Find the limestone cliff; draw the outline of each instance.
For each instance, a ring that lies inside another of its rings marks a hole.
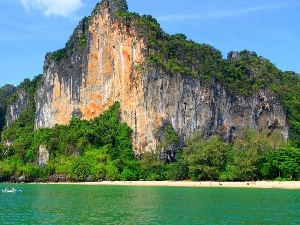
[[[6,84],[8,85],[3,86],[5,87],[0,88],[0,130],[1,132],[3,128],[6,124],[10,124],[10,120],[8,119],[6,119],[7,109],[7,103],[9,98],[15,93],[17,88],[15,86]]]
[[[15,97],[16,100],[14,101],[8,106],[6,118],[7,126],[10,126],[11,123],[17,119],[24,109],[28,107],[29,103],[28,93],[24,90],[21,89],[16,92]]]
[[[218,134],[229,141],[239,134],[243,128],[248,127],[256,129],[267,128],[271,129],[275,127],[280,128],[284,138],[288,137],[288,130],[285,113],[280,103],[272,91],[268,89],[261,90],[246,97],[228,95],[224,87],[215,82],[205,86],[196,78],[182,74],[171,75],[156,67],[145,70],[140,69],[150,51],[147,45],[147,40],[136,26],[128,26],[125,20],[115,16],[114,13],[120,9],[127,9],[126,1],[108,0],[102,2],[89,18],[81,21],[64,49],[46,56],[42,83],[39,87],[36,97],[36,109],[35,128],[51,127],[57,124],[67,124],[73,116],[89,120],[100,114],[116,101],[120,101],[121,111],[121,119],[133,129],[132,140],[136,153],[156,148],[158,144],[158,140],[155,134],[158,129],[165,124],[171,124],[180,137],[181,143],[196,130],[200,130],[207,136]]]

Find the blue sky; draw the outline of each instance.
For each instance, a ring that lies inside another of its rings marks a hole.
[[[157,19],[164,31],[170,34],[183,33],[190,39],[196,42],[209,44],[221,51],[225,59],[229,51],[240,51],[245,49],[257,52],[257,54],[268,59],[280,69],[284,71],[294,71],[300,74],[300,12],[300,0],[249,0],[245,1],[235,0],[154,0],[127,0],[129,11],[153,16]],[[1,21],[0,32],[0,86],[7,84],[17,85],[26,78],[32,78],[37,75],[43,73],[43,65],[46,52],[51,52],[63,47],[79,21],[85,16],[89,16],[93,8],[99,0],[0,0],[0,17]]]

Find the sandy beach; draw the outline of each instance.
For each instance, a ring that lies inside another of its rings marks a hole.
[[[46,184],[69,184],[92,185],[108,185],[131,186],[162,186],[185,187],[229,187],[234,188],[232,187],[241,188],[271,188],[294,189],[300,189],[300,181],[267,181],[245,182],[222,182],[212,181],[214,182],[206,181],[200,181],[196,182],[192,181],[103,181],[99,182],[82,182],[50,183]]]

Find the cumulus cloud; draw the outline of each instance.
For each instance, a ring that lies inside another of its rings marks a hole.
[[[42,11],[45,16],[61,16],[66,17],[70,16],[83,5],[81,1],[82,0],[19,0],[26,10],[27,11],[34,10],[38,10]]]

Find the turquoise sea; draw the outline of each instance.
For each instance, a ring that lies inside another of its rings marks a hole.
[[[52,184],[0,184],[0,188],[13,187],[21,189],[23,193],[0,193],[0,218],[1,224],[182,224],[288,224],[300,224],[300,190],[235,188],[209,187],[162,187],[116,186]]]

